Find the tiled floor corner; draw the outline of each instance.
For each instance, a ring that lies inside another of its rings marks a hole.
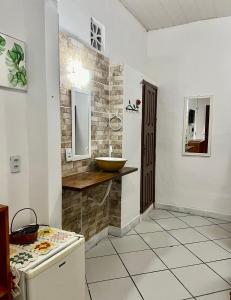
[[[198,216],[194,216],[183,213],[157,209],[151,211],[145,219],[125,236],[121,238],[111,237],[103,240],[97,245],[86,253],[86,300],[180,300],[192,299],[205,300],[229,300],[229,293],[231,289],[231,222]]]

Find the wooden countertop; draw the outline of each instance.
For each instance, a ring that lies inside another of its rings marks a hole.
[[[189,140],[188,142],[189,146],[191,144],[201,143],[205,141],[205,140],[198,139],[196,140]]]
[[[136,172],[139,168],[125,167],[120,170],[116,172],[91,171],[80,173],[65,177],[63,177],[62,181],[62,185],[63,189],[78,191],[82,191],[100,184],[131,173]]]

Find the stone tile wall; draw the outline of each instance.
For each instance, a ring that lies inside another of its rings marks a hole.
[[[123,65],[110,65],[109,72],[110,93],[109,96],[110,99],[109,104],[109,117],[112,118],[116,114],[121,118],[122,123],[123,121]],[[110,212],[109,210],[110,225],[117,227],[121,227],[121,190],[122,188],[121,183],[121,179],[117,179],[119,180],[114,180],[110,194]],[[122,157],[122,135],[123,131],[122,128],[118,131],[114,131],[109,127],[109,142],[112,146],[113,151],[112,156],[118,157]],[[116,118],[112,122],[112,128],[117,128],[120,123]]]
[[[94,201],[89,200],[89,197],[94,197],[94,200],[99,202],[102,198],[107,186],[104,184],[91,189],[89,191],[79,192],[71,191],[67,190],[63,190],[63,199],[62,203],[63,217],[63,228],[66,230],[73,231],[84,234],[86,240],[87,240],[97,233],[104,229],[105,227],[109,226],[109,201],[107,201],[101,206],[97,206]]]
[[[60,33],[60,96],[61,126],[62,142],[61,146],[62,160],[62,177],[86,171],[94,167],[93,158],[99,156],[108,156],[109,144],[113,145],[113,156],[121,157],[122,153],[122,129],[119,131],[114,131],[109,128],[109,118],[118,113],[122,120],[123,115],[123,66],[119,65],[110,65],[109,59],[82,44],[64,33]],[[113,182],[112,188],[107,201],[102,207],[97,206],[94,202],[88,200],[88,195],[94,195],[94,199],[99,202],[102,198],[106,190],[106,185],[103,184],[86,192],[80,193],[67,190],[63,191],[63,229],[84,233],[87,240],[109,225],[120,227],[121,223],[121,180],[117,180]],[[90,70],[92,74],[92,79],[90,84],[91,94],[91,120],[92,124],[91,128],[92,132],[91,136],[92,158],[80,161],[66,162],[65,157],[65,148],[72,148],[71,111],[71,91],[72,85],[69,67],[73,61],[81,62],[83,68]]]
[[[77,62],[81,63],[83,68],[88,69],[92,75],[92,79],[90,85],[92,104],[91,102],[92,125],[91,129],[92,133],[91,141],[92,145],[92,157],[108,155],[109,141],[109,129],[108,125],[109,109],[109,59],[89,48],[83,45],[79,42],[65,34],[61,32],[60,37],[60,88],[61,110],[61,124],[62,142],[61,146],[62,160],[62,175],[67,176],[76,173],[83,172],[89,169],[93,160],[91,159],[71,162],[66,162],[65,157],[65,148],[72,148],[71,113],[71,89],[73,85],[70,75],[70,69],[73,62]]]

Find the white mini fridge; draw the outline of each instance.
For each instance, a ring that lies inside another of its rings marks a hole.
[[[21,290],[21,294],[18,299],[21,300],[85,300],[85,246],[83,237],[78,237],[70,243],[63,245],[63,248],[56,253],[50,253],[48,257],[44,257],[40,263],[36,262],[36,265],[30,264],[26,269],[21,271],[21,278],[20,282]]]

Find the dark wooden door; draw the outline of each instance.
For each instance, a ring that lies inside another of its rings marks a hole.
[[[157,101],[157,87],[154,86],[143,80],[143,96],[142,119],[142,131],[141,156],[142,154],[141,163],[141,213],[143,213],[151,204],[155,202],[155,175],[156,153],[156,123]]]

